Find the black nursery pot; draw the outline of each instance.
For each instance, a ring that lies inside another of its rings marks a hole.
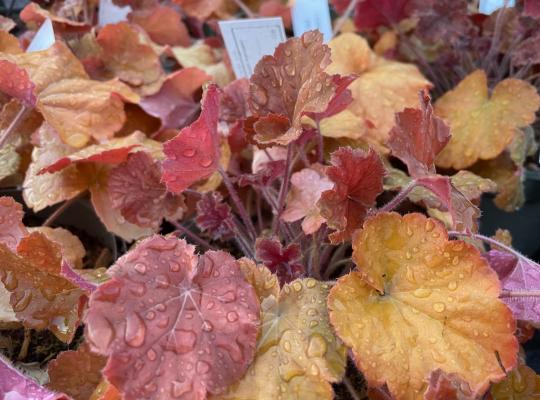
[[[490,197],[483,197],[481,204],[482,216],[480,222],[480,232],[485,235],[493,235],[498,228],[508,229],[512,235],[513,241],[513,245],[517,250],[536,261],[540,263],[540,171],[534,171],[526,170],[524,184],[526,201],[522,208],[514,212],[506,212],[496,207]]]

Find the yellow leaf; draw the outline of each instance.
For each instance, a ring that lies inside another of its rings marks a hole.
[[[505,79],[497,84],[489,97],[486,73],[482,70],[476,70],[461,81],[455,88],[439,98],[435,104],[435,113],[449,124],[452,136],[448,144],[439,155],[436,161],[437,165],[444,168],[464,169],[480,159],[485,160],[492,159],[499,155],[513,139],[515,129],[531,124],[535,119],[535,113],[540,106],[540,98],[535,87],[524,81],[517,79]]]
[[[513,333],[516,325],[511,312],[499,298],[500,284],[496,274],[473,246],[460,241],[449,241],[441,224],[420,214],[409,214],[403,217],[396,213],[381,213],[366,222],[363,229],[357,232],[353,239],[353,259],[359,269],[340,279],[332,289],[328,301],[331,321],[339,336],[353,351],[355,361],[372,387],[387,384],[395,399],[421,399],[428,385],[427,378],[436,368],[448,374],[455,373],[467,381],[475,394],[482,394],[492,381],[503,379],[506,375],[498,361],[508,370],[516,366],[518,345]]]

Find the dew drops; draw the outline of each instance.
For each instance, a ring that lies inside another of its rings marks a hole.
[[[234,322],[238,321],[239,317],[238,313],[234,312],[236,311],[232,311],[228,313],[227,314],[227,321],[232,322]]]
[[[207,320],[204,320],[202,324],[202,330],[206,332],[211,332],[213,330],[213,326],[212,323]]]
[[[291,352],[292,348],[290,341],[286,340],[285,340],[282,345],[283,349],[287,352]]]
[[[194,156],[196,153],[196,149],[192,148],[187,148],[182,151],[182,155],[185,157],[190,158],[194,157]]]
[[[433,308],[436,312],[441,313],[445,310],[446,307],[444,303],[441,302],[437,302],[433,304]]]
[[[432,292],[432,290],[427,288],[417,288],[413,293],[414,296],[418,298],[425,298],[430,296]]]
[[[316,286],[316,280],[312,278],[308,278],[307,282],[306,283],[306,287],[308,288],[312,288]]]
[[[299,281],[295,281],[292,285],[294,290],[297,292],[300,292],[302,289],[302,285]]]
[[[325,355],[327,351],[327,344],[325,339],[319,334],[313,334],[308,344],[307,355],[310,357],[321,357]]]
[[[136,348],[142,346],[145,340],[146,336],[146,327],[145,323],[139,315],[134,313],[129,315],[126,319],[125,338],[126,343],[130,346]]]
[[[157,353],[153,350],[151,349],[147,351],[147,358],[151,361],[155,361],[157,358]]]
[[[452,281],[448,283],[448,289],[452,291],[456,290],[458,285],[457,286],[457,282],[453,281]]]
[[[143,275],[146,273],[147,269],[146,265],[141,263],[136,263],[134,267],[135,271]]]
[[[196,371],[199,373],[204,374],[208,373],[210,369],[210,365],[206,362],[204,361],[199,361],[197,362]]]
[[[20,298],[16,299],[16,303],[13,306],[13,310],[16,312],[21,312],[25,310],[27,308],[31,301],[33,296],[32,297],[32,292],[29,290],[25,290]]]
[[[187,381],[183,382],[177,381],[173,381],[171,385],[171,394],[173,398],[179,398],[187,393],[192,391],[192,386],[191,382]]]
[[[202,167],[206,168],[210,167],[213,162],[213,159],[209,157],[206,157],[202,159],[201,158],[200,162],[199,162]]]

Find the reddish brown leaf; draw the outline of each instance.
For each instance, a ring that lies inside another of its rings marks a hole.
[[[291,29],[292,20],[291,11],[290,7],[280,0],[266,0],[260,5],[258,14],[262,17],[280,17],[282,18],[285,29]]]
[[[376,198],[383,190],[382,180],[385,173],[383,165],[378,155],[372,150],[366,153],[360,150],[354,150],[350,148],[340,148],[331,154],[331,160],[332,166],[327,169],[327,175],[334,183],[333,189],[323,192],[318,203],[321,214],[327,221],[328,226],[337,230],[329,236],[334,244],[351,238],[352,232],[361,226],[369,208],[374,206]]]
[[[11,303],[16,314],[26,327],[34,329],[49,329],[61,340],[69,343],[72,339],[79,321],[80,314],[83,303],[83,293],[70,282],[62,277],[61,272],[62,257],[59,246],[48,240],[42,233],[34,232],[23,238],[18,245],[17,254],[13,253],[4,245],[0,243],[0,257],[2,261],[2,271],[0,271],[0,277],[6,289],[11,292]]]
[[[248,142],[244,130],[244,124],[247,117],[251,116],[251,112],[248,105],[250,93],[249,88],[249,79],[242,78],[234,81],[223,88],[223,94],[220,105],[220,121],[219,128],[223,135],[227,137],[232,152],[236,153],[245,148]]]
[[[357,3],[354,16],[354,23],[359,30],[364,30],[375,29],[382,26],[392,27],[400,21],[408,16],[411,11],[410,6],[411,0],[362,0]]]
[[[175,3],[180,5],[185,12],[191,17],[197,18],[202,21],[206,20],[209,16],[218,10],[222,5],[224,0],[174,0]]]
[[[173,8],[165,6],[158,6],[154,8],[138,10],[131,12],[128,16],[129,21],[142,27],[153,41],[159,45],[182,46],[189,46],[191,41],[188,30],[182,21],[181,15]]]
[[[26,106],[31,107],[35,106],[37,99],[35,92],[35,87],[28,74],[24,69],[9,61],[5,60],[0,60],[0,91],[5,93],[22,101]]]
[[[230,228],[235,225],[232,218],[231,209],[228,204],[224,203],[222,195],[218,192],[213,191],[204,194],[201,199],[197,202],[197,211],[196,222],[199,228],[215,239],[227,238],[233,234],[233,230]]]
[[[174,195],[167,192],[164,184],[160,181],[161,175],[160,165],[147,152],[138,152],[129,156],[126,162],[114,168],[109,175],[107,191],[111,201],[111,206],[119,211],[126,220],[138,226],[151,228],[156,232],[164,219],[178,220],[182,217],[184,210],[184,204],[182,195]]]
[[[396,114],[396,124],[390,132],[390,136],[388,141],[388,145],[393,155],[397,157],[407,165],[409,173],[412,177],[418,177],[435,173],[434,161],[436,156],[444,147],[450,139],[450,131],[448,126],[439,118],[434,116],[428,93],[424,90],[420,95],[420,109],[407,108],[403,111]]]
[[[122,392],[125,400],[171,398],[197,400],[206,399],[207,393],[217,394],[242,377],[254,355],[258,329],[260,306],[254,289],[245,280],[237,261],[225,252],[209,252],[199,258],[194,253],[194,247],[179,239],[156,235],[144,240],[133,250],[119,259],[115,266],[109,269],[112,279],[101,285],[91,298],[86,320],[86,336],[93,350],[109,357],[104,373],[108,380]]]
[[[53,24],[54,31],[60,33],[79,33],[89,31],[92,27],[89,23],[79,22],[56,15],[42,8],[36,3],[29,3],[19,14],[21,20],[26,23],[26,24],[36,28],[40,26],[48,17]]]
[[[301,257],[300,248],[298,244],[291,244],[285,247],[276,239],[259,238],[256,242],[256,258],[261,262],[268,267],[270,271],[278,276],[281,285],[288,283],[303,275],[305,271],[304,266],[299,261]]]
[[[189,126],[181,130],[177,136],[164,144],[164,151],[167,157],[163,164],[162,180],[166,183],[168,190],[174,193],[180,193],[199,180],[207,178],[217,169],[219,160],[219,140],[217,130],[217,125],[219,112],[220,90],[216,85],[210,85],[202,102],[202,111],[200,117]]]
[[[356,75],[342,76],[336,74],[331,77],[335,86],[335,96],[329,103],[325,111],[318,113],[305,113],[311,118],[317,121],[321,121],[321,120],[335,115],[346,109],[353,99],[352,94],[348,87],[356,78]]]
[[[198,68],[193,67],[191,68],[184,68],[169,75],[161,87],[158,93],[141,99],[140,105],[147,113],[161,120],[163,128],[168,128],[179,129],[193,122],[196,118],[200,110],[200,104],[194,100],[194,94],[201,88],[203,84],[211,79],[211,77]]]
[[[60,353],[59,356],[48,364],[48,373],[50,380],[47,386],[51,389],[68,394],[75,400],[88,400],[101,381],[102,380],[101,371],[105,366],[107,360],[102,356],[91,353],[86,343],[82,343],[75,351],[71,350]]]
[[[325,67],[330,63],[330,49],[322,43],[323,39],[322,34],[316,31],[305,32],[300,38],[293,38],[279,45],[276,49],[273,56],[265,56],[259,61],[251,78],[251,106],[253,113],[261,118],[254,126],[255,132],[255,140],[262,144],[268,144],[272,143],[285,145],[299,138],[302,132],[301,117],[307,113],[320,113],[324,112],[335,95],[335,86],[331,76],[324,72]]]
[[[453,373],[448,374],[438,368],[430,374],[428,381],[429,385],[424,395],[424,400],[473,400],[477,398],[466,381],[457,374]]]
[[[12,197],[0,197],[0,242],[13,251],[15,251],[21,239],[28,234],[26,229],[22,222],[24,214],[21,204],[17,203]]]

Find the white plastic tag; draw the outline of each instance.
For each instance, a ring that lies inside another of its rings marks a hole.
[[[47,18],[36,33],[33,38],[26,50],[26,52],[33,52],[38,51],[45,50],[52,46],[55,42],[55,37],[53,28],[51,20]]]
[[[301,36],[304,32],[317,29],[322,32],[325,42],[328,42],[332,37],[332,27],[330,15],[329,5],[327,0],[296,0],[296,1],[292,9],[292,23],[295,36]]]
[[[489,15],[491,14],[498,9],[504,7],[506,3],[506,7],[514,7],[515,5],[515,0],[480,0],[479,7],[479,11],[483,14]]]
[[[116,5],[110,0],[100,0],[99,6],[98,21],[98,25],[102,27],[108,24],[113,24],[127,20],[127,15],[133,10],[129,5],[122,7]]]
[[[274,17],[272,18],[248,19],[238,20],[220,21],[219,25],[231,62],[234,72],[237,78],[250,77],[253,73],[255,66],[263,56],[272,54],[277,46],[286,39],[283,23],[281,17]]]

